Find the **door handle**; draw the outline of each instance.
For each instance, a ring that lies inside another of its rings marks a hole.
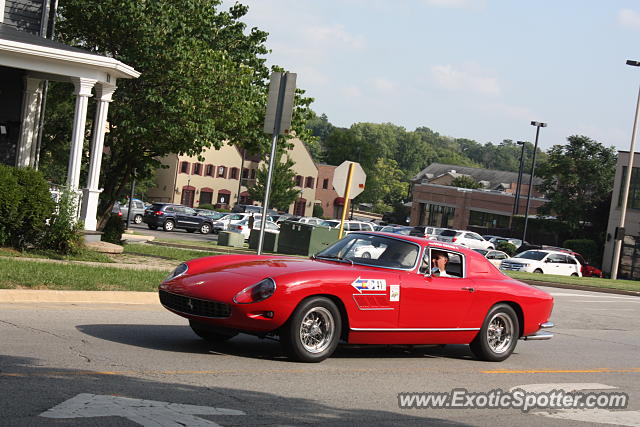
[[[465,290],[466,290],[470,292],[474,292],[476,290],[472,287],[463,287],[460,289]]]

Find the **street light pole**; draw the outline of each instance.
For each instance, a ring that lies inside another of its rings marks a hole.
[[[531,194],[533,185],[533,179],[534,179],[537,149],[539,136],[539,132],[541,127],[545,127],[548,125],[546,123],[531,121],[531,125],[536,127],[536,132],[532,162],[529,184],[526,207],[525,210],[525,218],[523,235],[522,239],[523,245],[526,240],[526,236],[528,223],[528,216],[530,205]]]
[[[514,206],[512,216],[517,215],[519,210],[519,200],[520,196],[523,173],[524,160],[524,156],[525,142],[523,141],[517,141],[517,144],[522,146],[521,154],[520,159],[519,170],[516,189]]]
[[[640,115],[640,90],[639,90],[636,108],[636,112],[633,125],[629,156],[629,160],[626,173],[621,203],[621,209],[620,220],[618,225],[618,229],[624,229],[631,178],[633,169],[635,146],[637,127]],[[622,244],[622,240],[616,232],[614,248],[614,253],[612,261],[611,279],[615,280],[617,279],[618,267]],[[625,64],[640,67],[640,61],[631,60],[627,60]]]

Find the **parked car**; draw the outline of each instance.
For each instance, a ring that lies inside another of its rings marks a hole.
[[[262,215],[263,207],[254,205],[238,204],[232,208],[232,213],[258,213]],[[267,212],[269,216],[278,215],[278,212],[272,209],[268,209]]]
[[[443,231],[445,230],[444,228],[428,226],[416,226],[411,229],[409,234],[413,236],[421,237],[429,239],[437,240],[437,236]]]
[[[494,244],[496,248],[498,244],[502,242],[506,242],[511,244],[515,246],[516,249],[523,245],[523,241],[520,239],[508,237],[494,236],[489,239],[484,238]],[[525,244],[529,244],[526,241]]]
[[[231,225],[239,223],[243,220],[248,219],[252,215],[256,221],[262,218],[262,213],[251,213],[230,213],[220,218],[213,223],[213,229],[214,233],[218,233],[220,231],[229,231]],[[269,215],[267,218],[268,221],[272,221],[272,219]]]
[[[409,235],[414,228],[415,227],[407,226],[391,226],[387,225],[389,226],[384,226],[377,230],[375,231],[394,233],[396,234]]]
[[[502,251],[495,250],[477,249],[472,249],[479,253],[489,260],[493,265],[499,268],[502,261],[509,258],[508,254]]]
[[[360,221],[352,220],[346,220],[344,223],[344,231],[347,233],[355,231],[374,231],[372,223]],[[334,228],[339,228],[340,224],[340,220],[325,220],[318,225]]]
[[[478,359],[501,362],[512,354],[520,338],[538,340],[549,339],[553,335],[541,329],[554,326],[549,320],[553,306],[553,298],[546,292],[508,277],[490,266],[483,256],[466,248],[410,236],[354,232],[308,259],[287,256],[227,255],[200,258],[180,264],[159,287],[160,300],[164,307],[178,315],[187,318],[192,329],[197,335],[210,342],[221,342],[241,333],[278,338],[291,358],[302,362],[319,362],[332,355],[340,341],[351,344],[467,344]],[[433,255],[448,255],[447,277],[438,276],[429,266]],[[368,258],[358,255],[357,249],[367,246],[378,248],[380,252]]]
[[[176,204],[164,203],[155,203],[145,210],[143,218],[143,222],[147,224],[150,229],[154,230],[161,226],[164,231],[172,231],[175,229],[184,229],[189,232],[199,231],[203,234],[208,234],[212,229],[212,220],[206,216],[198,215],[194,209],[186,206]]]
[[[132,215],[130,219],[132,223],[138,224],[142,223],[142,218],[143,218],[146,207],[145,203],[141,200],[137,199],[133,199],[132,204]],[[119,202],[115,202],[112,209],[112,213],[114,213],[121,217],[125,222],[127,218],[129,205],[128,202],[121,203]]]
[[[603,278],[603,271],[592,265],[591,265],[586,261],[582,255],[569,249],[559,248],[558,250],[566,252],[575,257],[581,266],[581,273],[583,277],[598,277]]]
[[[482,236],[477,233],[469,231],[445,229],[440,232],[437,237],[438,241],[446,242],[468,247],[472,249],[495,249],[494,244],[485,240]]]
[[[301,217],[296,221],[298,222],[308,224],[316,225],[320,225],[324,220],[319,218],[313,217]]]
[[[229,231],[238,233],[242,234],[245,240],[248,240],[250,236],[251,230],[260,230],[261,226],[261,221],[258,220],[254,221],[253,228],[249,228],[249,219],[244,219],[237,223],[229,225]],[[267,221],[265,228],[265,232],[268,232],[278,234],[280,233],[279,228],[276,223],[271,221]]]
[[[551,274],[571,276],[582,276],[581,271],[581,265],[574,256],[564,251],[544,250],[533,249],[525,251],[503,261],[500,265],[500,270],[519,271],[544,274]]]
[[[216,221],[221,218],[228,214],[229,213],[223,212],[219,212],[211,210],[195,208],[195,209],[198,214],[198,215],[205,216],[213,220],[214,221]]]

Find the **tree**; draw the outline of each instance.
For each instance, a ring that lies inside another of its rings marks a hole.
[[[365,191],[357,198],[361,202],[368,202],[373,204],[373,210],[379,213],[383,213],[391,211],[393,206],[407,200],[408,184],[404,178],[404,173],[398,166],[397,162],[393,159],[379,158],[373,169],[367,175],[367,181]]]
[[[477,182],[474,178],[466,175],[460,175],[452,180],[451,186],[462,188],[475,189],[481,188],[481,184]]]
[[[270,208],[274,208],[281,211],[288,211],[290,205],[299,197],[301,190],[294,188],[294,181],[296,174],[292,168],[295,163],[287,155],[283,155],[281,150],[275,155],[280,159],[285,158],[284,161],[275,162],[272,177],[271,189],[269,201]],[[264,201],[266,183],[268,176],[268,164],[263,164],[256,174],[256,184],[248,188],[249,195],[253,200],[260,201]]]
[[[604,200],[608,198],[612,190],[616,161],[616,152],[614,147],[605,148],[602,144],[582,135],[568,136],[568,145],[554,145],[548,152],[547,162],[539,168],[539,175],[544,179],[540,189],[550,201],[539,210],[545,214],[554,214],[559,219],[565,221],[572,231],[578,230],[588,223],[592,222],[595,213]]]
[[[248,7],[237,3],[225,11],[218,10],[222,0],[158,0],[150,1],[128,0],[60,0],[59,40],[96,53],[112,57],[132,66],[142,73],[141,78],[130,80],[120,79],[109,114],[109,132],[104,140],[108,151],[103,158],[101,185],[104,189],[100,206],[101,217],[106,218],[114,201],[126,193],[134,167],[139,179],[144,179],[160,166],[160,158],[171,153],[197,155],[205,148],[216,148],[227,142],[260,153],[268,151],[270,138],[262,132],[269,70],[265,63],[267,33],[254,28],[245,33],[246,25],[239,20],[248,12]],[[311,133],[303,125],[310,113],[309,106],[311,99],[302,97],[303,91],[297,90],[293,129],[298,137],[307,141]],[[69,131],[55,128],[49,121],[45,130],[47,146],[52,151],[68,140]],[[71,97],[49,98],[50,109],[69,109]]]

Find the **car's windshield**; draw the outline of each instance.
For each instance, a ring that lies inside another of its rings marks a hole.
[[[540,261],[549,253],[540,251],[533,250],[529,250],[521,253],[515,256],[514,258],[520,258],[527,259],[536,260]]]
[[[413,268],[418,257],[420,247],[414,243],[381,235],[369,234],[371,235],[352,233],[317,254],[316,258],[327,259],[345,260],[357,264],[367,265],[390,268],[405,269]]]

